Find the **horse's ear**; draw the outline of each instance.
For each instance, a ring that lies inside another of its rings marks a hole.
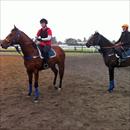
[[[99,32],[97,31],[95,31],[95,34],[99,34]]]
[[[14,24],[14,30],[18,30],[18,29]]]

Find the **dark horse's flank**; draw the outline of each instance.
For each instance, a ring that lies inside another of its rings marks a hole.
[[[1,40],[1,46],[6,49],[10,46],[12,46],[16,44],[19,44],[23,53],[24,57],[23,55],[24,60],[24,64],[26,68],[29,80],[29,91],[28,95],[30,96],[32,93],[32,83],[33,76],[34,74],[35,83],[34,81],[35,92],[34,94],[36,102],[39,96],[39,92],[38,87],[39,87],[38,83],[39,75],[39,71],[43,69],[42,68],[43,60],[40,58],[38,50],[36,45],[33,41],[33,40],[29,38],[26,34],[15,27],[14,28],[9,35],[3,40]],[[56,46],[51,47],[54,49],[56,53],[56,57],[51,58],[50,57],[48,62],[49,66],[54,73],[55,75],[53,83],[54,87],[56,85],[56,81],[58,72],[59,70],[59,76],[60,78],[59,85],[58,89],[60,90],[62,86],[62,81],[64,73],[65,58],[65,54],[63,50],[60,47]],[[56,64],[58,65],[58,69],[56,68]]]
[[[130,66],[130,58],[128,58],[124,61],[120,63],[118,60],[117,56],[116,58],[115,50],[115,46],[108,40],[103,36],[97,32],[89,38],[86,44],[87,47],[94,46],[98,46],[100,47],[99,51],[103,56],[104,61],[109,70],[109,83],[110,81],[108,91],[111,92],[112,92],[115,85],[114,82],[114,68],[117,67],[125,67]]]

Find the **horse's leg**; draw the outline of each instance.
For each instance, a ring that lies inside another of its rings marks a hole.
[[[60,81],[58,90],[61,90],[62,85],[62,81],[64,73],[64,62],[59,64],[58,63],[59,71]]]
[[[31,96],[32,92],[32,83],[33,73],[29,71],[27,71],[29,82],[28,92],[28,96]]]
[[[58,70],[57,70],[55,65],[51,66],[52,71],[53,71],[55,76],[53,82],[54,87],[57,89],[58,88],[54,85],[56,85],[56,81],[58,72]]]
[[[34,94],[35,96],[34,101],[37,102],[38,101],[39,93],[38,86],[39,88],[38,83],[39,75],[39,71],[38,70],[34,72],[34,76],[35,80],[34,85],[35,90]]]
[[[109,67],[109,86],[108,91],[111,92],[112,92],[115,85],[114,82],[114,67],[110,66]]]

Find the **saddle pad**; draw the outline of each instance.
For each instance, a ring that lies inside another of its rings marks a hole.
[[[56,57],[56,53],[54,49],[52,47],[49,52],[49,58],[51,58]]]
[[[122,53],[122,58],[129,58],[130,56],[130,49],[128,49],[128,50]]]
[[[49,54],[49,58],[52,58],[56,57],[56,53],[54,49],[52,47],[48,53]],[[40,49],[37,47],[38,51],[39,51],[39,55],[41,59],[44,59],[44,57],[42,57]]]

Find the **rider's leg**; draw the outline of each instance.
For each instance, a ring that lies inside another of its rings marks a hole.
[[[40,50],[42,58],[43,56],[44,58],[44,48],[43,50],[44,47],[39,45],[38,47]]]
[[[48,63],[49,55],[49,50],[52,48],[49,46],[44,46],[43,50],[44,52],[44,62],[45,62],[44,66],[47,67],[48,67]]]

